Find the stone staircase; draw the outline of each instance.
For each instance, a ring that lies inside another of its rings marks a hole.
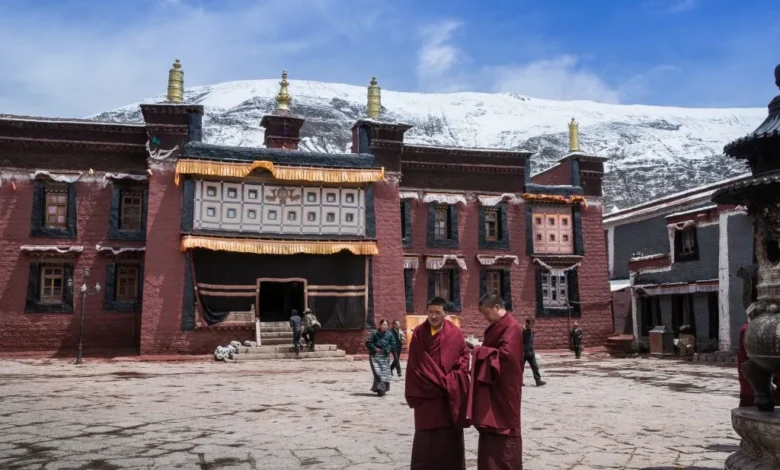
[[[298,354],[290,351],[290,345],[277,345],[250,347],[243,347],[239,348],[239,353],[233,356],[233,360],[237,362],[288,359],[301,359],[331,361],[346,361],[346,352],[338,349],[336,345],[321,345],[317,344],[313,352],[306,349],[301,350]]]
[[[239,347],[239,353],[234,355],[235,362],[286,359],[299,359],[333,361],[346,361],[346,351],[338,349],[336,345],[316,344],[314,352],[304,348],[297,354],[289,350],[292,346],[293,334],[288,322],[259,322],[260,337],[259,346],[255,347]]]
[[[613,335],[607,339],[604,345],[609,355],[613,357],[627,357],[633,355],[633,337],[630,335]]]

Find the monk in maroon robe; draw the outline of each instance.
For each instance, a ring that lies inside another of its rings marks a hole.
[[[464,428],[468,426],[466,416],[470,378],[469,373],[470,353],[460,329],[452,323],[445,320],[445,299],[433,298],[427,306],[427,320],[414,330],[409,350],[405,387],[405,395],[408,405],[414,409],[415,433],[413,442],[411,470],[465,470]]]
[[[745,333],[748,327],[749,323],[745,323],[741,328],[739,332],[739,337],[737,361],[738,373],[740,388],[740,398],[739,407],[750,407],[754,405],[754,390],[752,386],[745,376],[742,370],[742,365],[748,358],[746,349],[744,343],[744,339]],[[774,398],[776,403],[780,403],[780,377],[775,376],[773,379],[774,389]]]
[[[474,347],[473,355],[474,361],[472,372],[472,393],[470,397],[468,414],[472,424],[479,430],[478,453],[478,470],[522,470],[522,445],[520,413],[522,384],[523,360],[522,329],[513,317],[505,311],[503,300],[496,294],[487,294],[479,300],[480,312],[490,324],[485,331],[483,345]]]

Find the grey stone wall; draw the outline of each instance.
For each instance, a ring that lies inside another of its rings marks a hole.
[[[636,284],[653,284],[683,282],[690,282],[698,280],[712,280],[718,278],[719,255],[719,224],[702,227],[698,227],[697,234],[699,255],[698,260],[685,261],[681,262],[675,261],[670,271],[641,274],[636,277]],[[668,231],[667,232],[667,248],[665,252],[669,252]]]
[[[614,262],[612,279],[629,279],[628,263],[634,252],[641,252],[646,255],[669,252],[668,234],[664,216],[658,217],[624,225],[614,227]]]

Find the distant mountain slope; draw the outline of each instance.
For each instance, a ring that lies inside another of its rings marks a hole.
[[[742,173],[746,167],[722,154],[724,143],[753,131],[767,115],[764,108],[732,109],[698,109],[628,105],[612,105],[586,101],[555,101],[531,98],[511,93],[491,94],[479,93],[423,94],[382,90],[383,119],[413,125],[406,137],[407,143],[449,146],[534,150],[534,172],[547,168],[568,152],[568,123],[573,116],[580,124],[580,140],[583,151],[609,158],[605,188],[608,206],[626,207],[673,192],[713,182]],[[273,110],[278,80],[254,80],[188,88],[185,93],[185,102],[205,105],[204,140],[209,143],[244,146],[263,146],[263,129],[258,125],[263,115]],[[306,118],[301,145],[303,149],[336,152],[348,150],[351,140],[351,127],[356,120],[365,116],[366,88],[350,85],[291,80],[289,90],[293,97],[292,111]],[[95,120],[118,122],[142,122],[138,102],[118,109],[91,116]],[[155,103],[165,100],[163,95],[148,99],[142,103]]]

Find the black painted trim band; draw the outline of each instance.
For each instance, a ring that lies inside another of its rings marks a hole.
[[[411,200],[407,199],[401,200],[401,216],[402,218],[401,222],[403,226],[402,237],[402,248],[411,248],[412,244],[412,209]]]
[[[188,251],[185,255],[185,267],[183,293],[183,297],[181,323],[181,331],[191,331],[195,330],[196,322],[196,301],[194,284],[192,272],[192,254]]]
[[[376,328],[375,317],[374,294],[374,289],[373,282],[374,284],[373,265],[373,257],[369,256],[368,261],[368,309],[366,313],[366,330],[372,330]]]
[[[365,201],[366,209],[365,207],[366,232],[366,236],[370,238],[376,238],[376,224],[375,201],[375,188],[373,184],[370,184],[365,191]]]
[[[194,220],[195,183],[193,179],[188,178],[184,180],[183,187],[183,204],[182,209],[181,232],[191,232],[193,228]]]
[[[414,288],[414,269],[404,269],[404,280],[405,302],[405,306],[407,314],[414,314],[415,310],[414,305],[414,294],[413,296]]]

